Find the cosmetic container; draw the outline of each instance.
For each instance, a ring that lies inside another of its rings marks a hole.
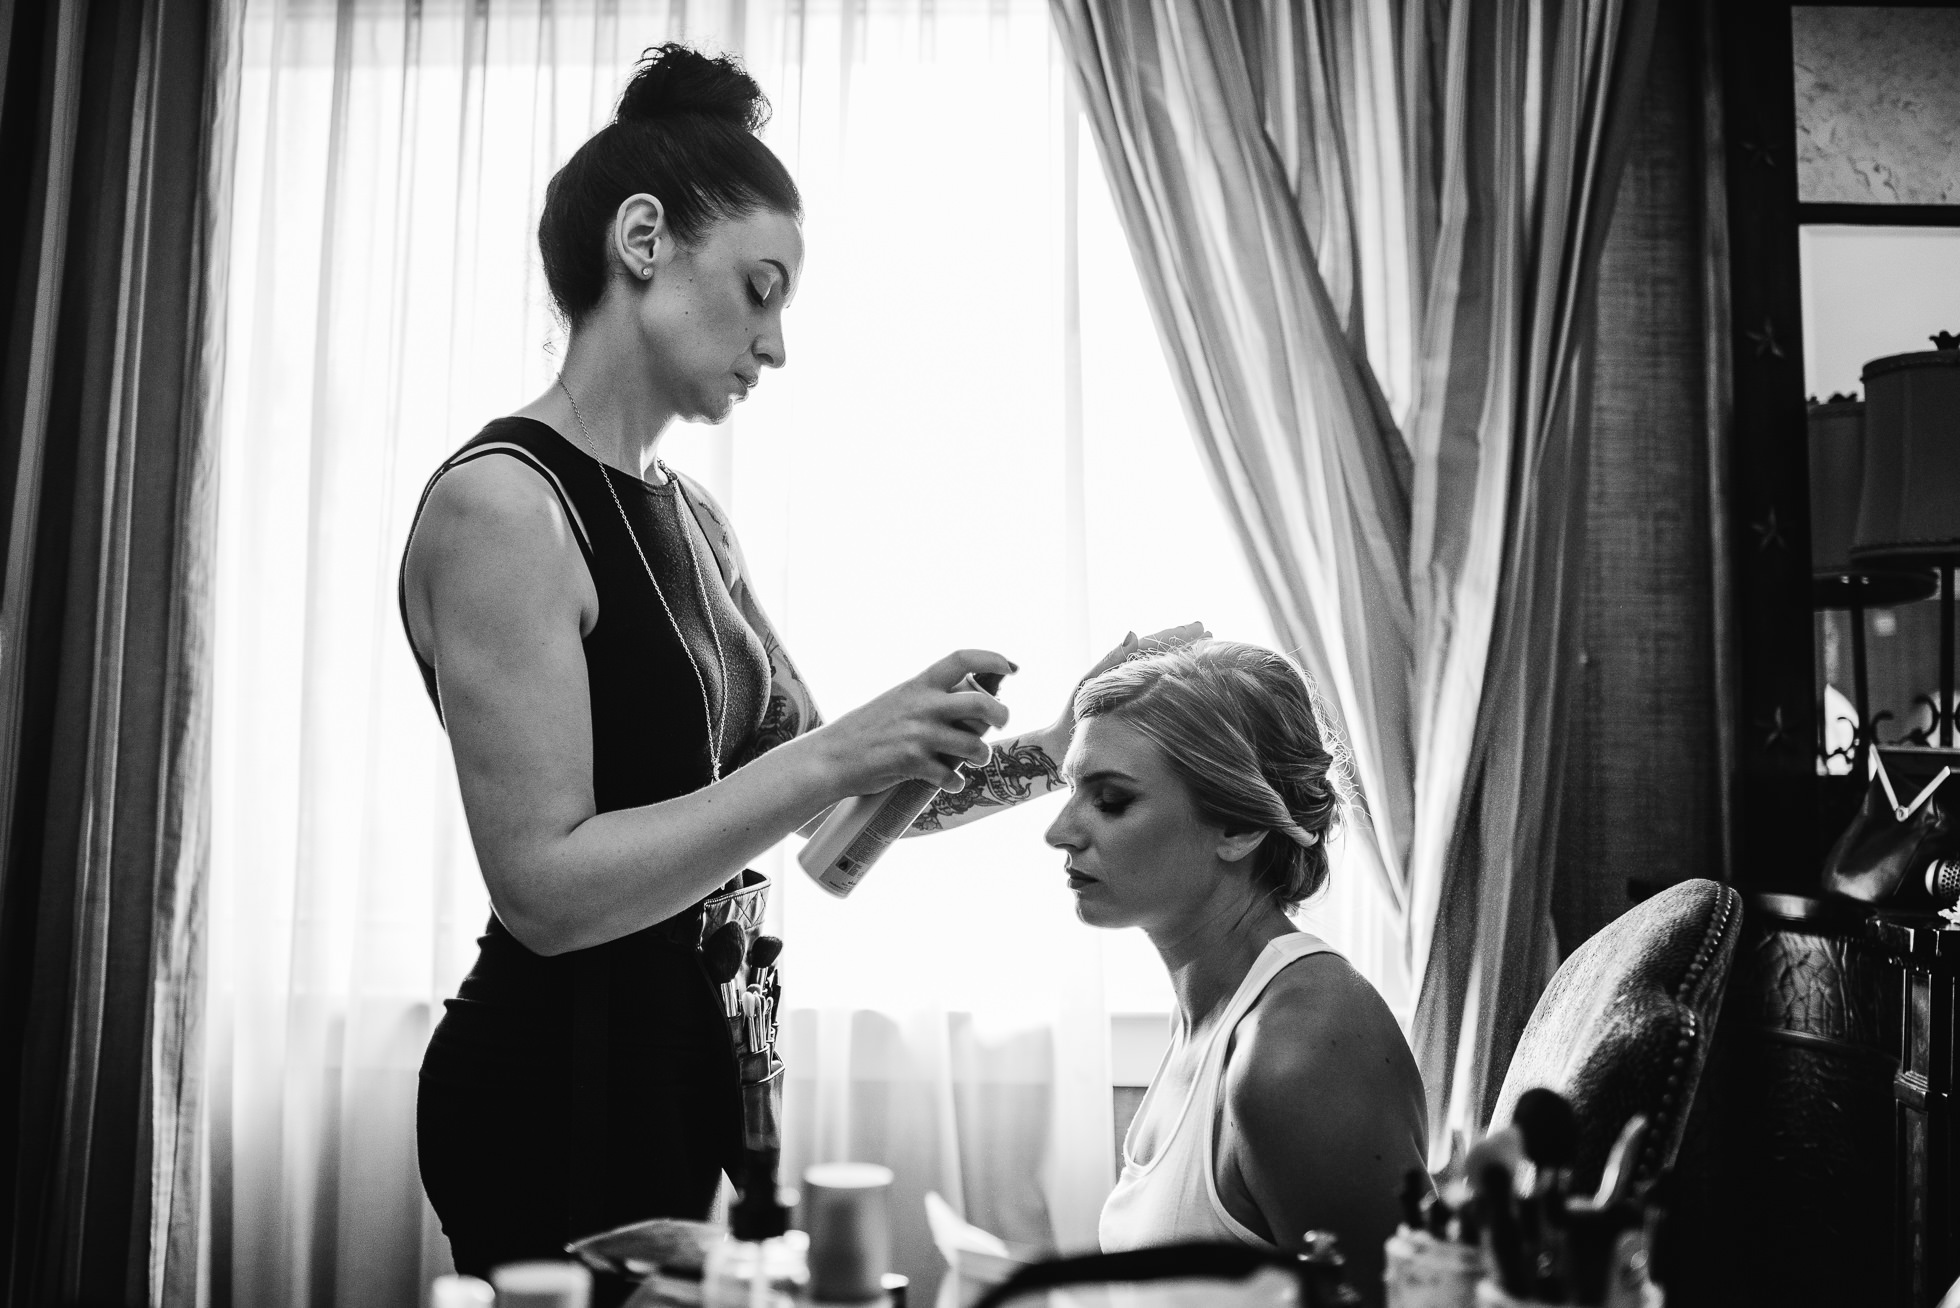
[[[491,1280],[495,1292],[497,1308],[588,1308],[591,1291],[591,1274],[583,1265],[571,1262],[536,1261],[506,1264],[493,1270]]]
[[[893,842],[902,837],[940,792],[940,788],[927,781],[912,780],[872,795],[854,797],[840,802],[798,854],[799,865],[826,891],[839,898],[848,896]],[[969,674],[955,689],[978,689],[997,694],[1003,674]],[[978,735],[986,730],[984,724],[968,724]]]
[[[702,1274],[701,1299],[704,1308],[794,1308],[804,1302],[808,1278],[806,1258],[807,1239],[801,1231],[786,1231],[781,1235],[759,1240],[742,1240],[733,1237],[711,1250]]]
[[[1621,1232],[1614,1242],[1603,1299],[1592,1300],[1603,1308],[1665,1308],[1666,1296],[1662,1288],[1649,1278],[1648,1236],[1642,1229]],[[1509,1294],[1495,1280],[1487,1279],[1479,1283],[1475,1301],[1477,1308],[1559,1308],[1554,1305]]]
[[[702,1298],[703,1308],[791,1308],[802,1301],[808,1280],[806,1234],[788,1229],[788,1212],[796,1203],[795,1191],[780,1190],[776,1183],[776,1154],[772,1151],[753,1151],[748,1155],[742,1192],[730,1211],[730,1238],[711,1249],[703,1269]]]
[[[472,1276],[451,1274],[438,1277],[433,1283],[429,1302],[431,1308],[494,1308],[495,1292],[491,1284]]]
[[[889,1194],[894,1177],[889,1169],[875,1164],[844,1162],[814,1165],[803,1173],[803,1223],[809,1235],[809,1276],[808,1301],[810,1305],[879,1305],[891,1302],[886,1280],[890,1271],[891,1245]]]
[[[1479,1247],[1437,1237],[1427,1231],[1404,1228],[1386,1242],[1384,1276],[1387,1308],[1475,1308],[1478,1281],[1484,1276],[1484,1261]]]

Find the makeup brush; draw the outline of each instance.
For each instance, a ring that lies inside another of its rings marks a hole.
[[[772,967],[780,956],[783,948],[783,941],[777,936],[762,934],[755,937],[749,946],[747,953],[747,966],[753,972]]]
[[[725,923],[708,937],[701,947],[703,962],[710,980],[717,985],[723,985],[733,980],[739,972],[748,949],[748,942],[743,928],[739,922],[730,921]]]
[[[1521,1135],[1523,1149],[1535,1169],[1529,1193],[1520,1207],[1519,1217],[1532,1274],[1531,1296],[1543,1302],[1561,1302],[1565,1300],[1563,1242],[1564,1202],[1578,1141],[1577,1118],[1568,1100],[1549,1088],[1535,1087],[1522,1093],[1511,1118]]]
[[[1424,1201],[1430,1192],[1429,1178],[1425,1170],[1419,1167],[1407,1169],[1399,1194],[1403,1226],[1411,1230],[1421,1230],[1424,1226]]]
[[[1501,1209],[1501,1224],[1507,1233],[1513,1264],[1522,1254],[1517,1227],[1517,1197],[1511,1190],[1525,1157],[1525,1145],[1515,1126],[1506,1126],[1479,1140],[1464,1157],[1463,1198],[1456,1206],[1456,1218],[1464,1243],[1477,1243],[1486,1232],[1495,1239]]]
[[[1469,1169],[1475,1195],[1475,1205],[1488,1237],[1490,1254],[1505,1292],[1516,1298],[1527,1298],[1530,1294],[1533,1280],[1514,1203],[1514,1172],[1492,1151],[1480,1159],[1478,1149],[1472,1149],[1469,1160]]]
[[[1639,1224],[1639,1212],[1629,1199],[1638,1156],[1649,1126],[1645,1116],[1636,1114],[1627,1121],[1609,1154],[1595,1195],[1569,1197],[1564,1206],[1567,1291],[1576,1304],[1602,1304],[1608,1299],[1614,1251],[1620,1239]]]
[[[1470,1149],[1464,1160],[1464,1174],[1466,1181],[1474,1187],[1481,1172],[1491,1162],[1500,1162],[1513,1177],[1524,1160],[1522,1136],[1516,1125],[1493,1130]]]
[[[1609,1209],[1627,1197],[1631,1189],[1637,1159],[1648,1132],[1649,1121],[1643,1114],[1635,1114],[1627,1121],[1609,1154],[1597,1193],[1589,1200],[1589,1206],[1598,1210]]]
[[[1523,1151],[1538,1170],[1539,1190],[1563,1188],[1563,1174],[1571,1167],[1577,1149],[1578,1129],[1576,1116],[1569,1102],[1555,1091],[1540,1087],[1527,1090],[1521,1095],[1513,1113],[1512,1122],[1521,1134]]]
[[[1437,1240],[1444,1240],[1449,1238],[1451,1220],[1458,1215],[1450,1202],[1440,1195],[1431,1192],[1420,1201],[1421,1228]],[[1460,1238],[1466,1243],[1476,1243],[1474,1234],[1460,1234]]]

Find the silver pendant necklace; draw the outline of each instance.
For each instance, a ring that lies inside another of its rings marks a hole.
[[[639,537],[627,515],[612,478],[610,466],[594,452],[592,438],[573,395],[560,374],[555,381],[566,396],[580,431],[582,450],[597,463],[635,552],[688,660],[699,688],[709,735],[708,747],[711,766],[711,782],[721,779],[722,740],[725,729],[729,681],[724,653],[707,587],[687,519],[693,518],[692,508],[680,483],[662,462],[655,464],[669,481],[689,513],[679,524],[710,630],[723,690],[718,713],[713,705],[702,670],[647,559]]]

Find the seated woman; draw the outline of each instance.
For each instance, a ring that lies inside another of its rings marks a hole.
[[[1094,926],[1143,928],[1162,957],[1178,1000],[1172,1043],[1126,1135],[1123,1171],[1101,1215],[1100,1238],[1105,1252],[1182,1240],[1233,1240],[1261,1248],[1299,1249],[1309,1229],[1336,1232],[1356,1288],[1374,1302],[1380,1295],[1383,1243],[1397,1225],[1402,1177],[1426,1159],[1426,1097],[1411,1053],[1385,1002],[1336,951],[1295,927],[1287,914],[1321,887],[1329,874],[1325,843],[1341,804],[1311,689],[1302,672],[1282,654],[1242,643],[1202,640],[1185,647],[1139,656],[1085,682],[1076,695],[1077,726],[1062,770],[1073,792],[1045,838],[1063,852],[1080,919]]]

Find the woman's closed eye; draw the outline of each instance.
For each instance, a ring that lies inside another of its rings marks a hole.
[[[769,268],[748,278],[748,286],[750,297],[758,308],[769,308],[778,297],[782,284],[782,279]]]
[[[1135,797],[1122,792],[1100,791],[1092,794],[1091,803],[1096,810],[1108,816],[1120,816]]]

